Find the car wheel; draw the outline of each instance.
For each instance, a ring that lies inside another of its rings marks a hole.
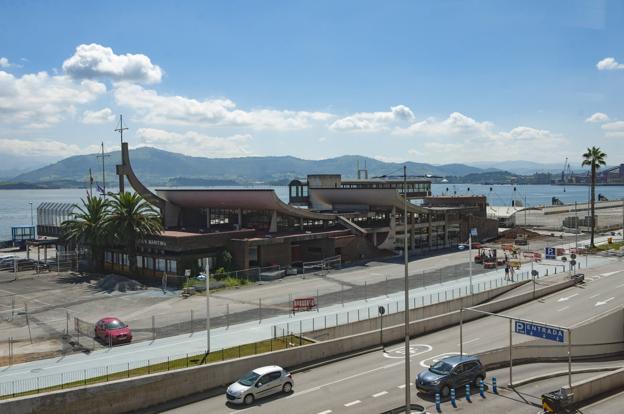
[[[474,383],[474,385],[475,387],[479,387],[482,380],[484,379],[483,376],[479,375],[475,378]]]
[[[450,394],[450,390],[448,386],[446,385],[444,385],[441,389],[440,391],[441,397],[446,398]]]
[[[255,398],[254,398],[253,394],[249,394],[245,396],[243,401],[245,405],[249,405],[253,404]]]
[[[282,391],[285,393],[290,393],[292,390],[292,383],[288,382],[286,382],[283,386]]]

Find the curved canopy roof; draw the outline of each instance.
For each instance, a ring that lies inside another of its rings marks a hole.
[[[262,210],[274,210],[281,214],[295,217],[320,220],[328,220],[337,218],[335,214],[318,213],[290,206],[279,199],[274,190],[270,189],[156,189],[158,196],[175,205],[188,208],[214,208],[233,209]]]
[[[383,207],[395,207],[398,209],[404,209],[404,198],[398,193],[396,189],[353,189],[331,188],[316,188],[310,192],[310,197],[324,204],[330,205],[343,204],[358,204]],[[416,213],[426,213],[430,211],[425,208],[408,203],[407,206],[409,212]]]

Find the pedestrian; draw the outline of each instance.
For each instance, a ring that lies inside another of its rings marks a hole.
[[[514,279],[514,267],[512,266],[510,268],[510,272],[511,280],[513,283]]]
[[[509,278],[509,273],[510,271],[509,266],[510,265],[506,264],[505,269],[505,280],[508,280]]]

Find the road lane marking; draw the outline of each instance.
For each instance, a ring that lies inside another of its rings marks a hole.
[[[600,301],[596,302],[595,307],[604,305],[605,304],[606,304],[612,300],[616,298],[615,297],[611,297],[603,301]]]
[[[388,392],[387,391],[383,391],[372,395],[373,398],[375,398],[388,394]]]
[[[474,339],[466,341],[463,342],[464,345],[480,340],[480,338],[474,338]],[[459,342],[457,345],[460,346]]]
[[[343,405],[346,407],[350,407],[358,404],[362,402],[360,400],[356,400],[345,404]]]
[[[591,299],[597,297],[601,295],[601,293],[598,293],[589,297]]]
[[[566,306],[562,308],[557,310],[557,312],[559,312],[563,311],[570,308],[568,307],[570,306]]]
[[[572,298],[579,295],[577,294],[579,293],[576,293],[569,296],[560,298],[559,297],[558,302],[560,302],[567,301]]]
[[[328,414],[332,413],[332,410],[327,410],[323,411],[318,413],[319,414]]]
[[[410,358],[416,356],[429,352],[433,349],[432,346],[425,344],[414,344],[409,346],[410,352]],[[404,359],[405,355],[404,346],[400,346],[388,351],[383,352],[383,356],[387,358],[394,359],[401,358],[399,359]],[[395,353],[399,355],[397,356],[389,355],[391,353]],[[420,351],[415,351],[419,348],[426,348]]]
[[[616,271],[604,273],[603,272],[600,276],[608,277],[610,276],[621,272],[621,269],[620,271]]]
[[[401,384],[403,385],[400,385],[396,388],[403,389],[405,388],[405,384]]]
[[[617,285],[616,288],[619,288],[624,287],[624,284],[619,284],[621,285]]]

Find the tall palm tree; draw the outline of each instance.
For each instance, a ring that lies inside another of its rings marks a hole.
[[[153,206],[147,203],[140,195],[135,193],[124,192],[117,195],[112,195],[110,214],[107,221],[116,242],[125,245],[129,260],[130,273],[136,273],[137,268],[136,250],[136,242],[141,239],[147,236],[160,233],[163,229],[160,216]]]
[[[73,218],[62,223],[61,226],[61,231],[64,238],[69,241],[73,241],[78,246],[88,247],[90,254],[90,264],[97,270],[103,269],[104,260],[104,247],[106,243],[108,235],[106,223],[109,207],[108,201],[101,198],[88,195],[86,199],[82,199],[82,205],[73,204],[77,211],[73,214]]]
[[[596,175],[596,171],[602,166],[606,165],[606,153],[602,152],[599,147],[592,146],[594,147],[587,148],[587,152],[582,155],[583,159],[582,166],[590,166],[591,170],[591,239],[590,246],[594,248],[595,214],[595,195]]]

